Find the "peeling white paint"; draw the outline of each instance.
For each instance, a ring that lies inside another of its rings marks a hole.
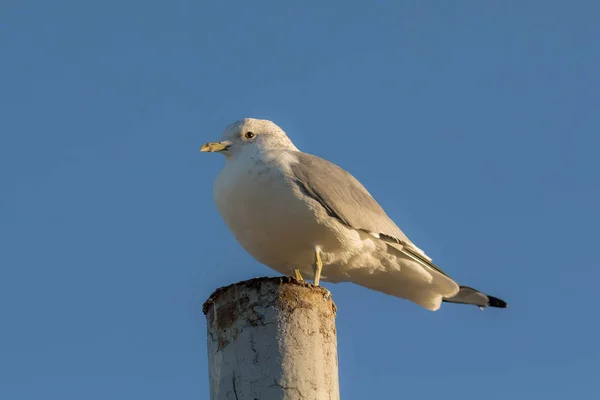
[[[238,283],[219,290],[205,304],[208,329],[208,348],[211,400],[307,400],[339,400],[338,366],[335,321],[335,308],[329,292],[323,288],[297,282],[290,277],[275,278],[260,278]]]

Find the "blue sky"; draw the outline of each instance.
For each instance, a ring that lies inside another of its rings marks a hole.
[[[600,51],[597,2],[520,1],[509,4],[498,2],[341,1],[296,3],[276,1],[241,2],[108,0],[104,2],[1,0],[0,11],[0,398],[5,399],[199,399],[208,397],[203,302],[215,288],[247,278],[277,274],[258,263],[242,250],[217,214],[212,198],[212,183],[224,159],[199,153],[200,144],[218,138],[226,124],[243,117],[268,118],[282,126],[301,149],[338,163],[359,178],[410,238],[456,279],[508,300],[508,310],[446,305],[434,314],[413,304],[349,284],[327,285],[336,301],[342,399],[388,398],[463,399],[466,393],[488,400],[580,397],[595,394],[600,363],[598,296],[599,160]]]

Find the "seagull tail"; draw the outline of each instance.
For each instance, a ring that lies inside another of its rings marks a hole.
[[[470,287],[464,286],[460,286],[459,292],[454,296],[450,298],[444,298],[443,301],[451,303],[468,304],[475,305],[481,308],[488,307],[507,308],[507,303],[501,299],[488,295]]]

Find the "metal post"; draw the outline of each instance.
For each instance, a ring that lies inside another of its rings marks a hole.
[[[207,319],[209,371],[211,400],[339,400],[338,365],[335,320],[336,309],[329,291],[322,287],[318,287],[286,277],[272,278],[259,278],[241,282],[216,290],[205,303],[203,309]]]

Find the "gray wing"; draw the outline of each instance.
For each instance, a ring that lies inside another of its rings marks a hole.
[[[383,234],[408,243],[408,239],[389,217],[382,208],[358,180],[354,178],[351,174],[340,167],[328,161],[313,155],[300,152],[293,152],[298,159],[298,163],[292,163],[291,168],[295,178],[305,193],[321,204],[331,216],[336,218],[348,226],[357,229],[376,234]]]
[[[323,206],[330,216],[336,218],[347,226],[373,234],[391,244],[407,256],[425,266],[433,269],[447,276],[440,268],[434,265],[428,257],[412,244],[408,238],[389,217],[378,203],[357,179],[340,167],[326,160],[310,154],[299,152],[292,152],[299,161],[290,165],[295,180],[304,192]]]

